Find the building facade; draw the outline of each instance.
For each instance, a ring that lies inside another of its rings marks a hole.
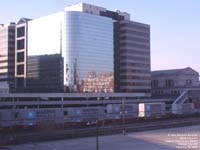
[[[112,19],[80,12],[64,11],[34,20],[28,22],[28,31],[27,35],[28,39],[27,56],[58,54],[62,55],[64,60],[63,69],[63,84],[68,92],[113,92],[113,84],[114,80],[113,73],[114,66],[113,53],[113,24]],[[44,31],[40,33],[36,31]],[[46,27],[47,23],[50,26]]]
[[[116,55],[115,56],[116,61],[115,62],[116,67],[115,68],[115,88],[117,92],[134,93],[150,93],[151,86],[150,63],[150,27],[149,25],[131,21],[123,20],[116,23],[118,27],[118,37],[117,35],[118,42],[117,46],[115,50]]]
[[[151,75],[152,77],[151,86],[152,84],[152,96],[175,96],[175,97],[179,95],[184,91],[188,89],[198,89],[200,88],[199,77],[199,73],[193,69],[189,67],[181,69],[166,70],[156,71],[152,71]]]
[[[65,10],[70,11],[78,11],[95,15],[98,15],[110,18],[113,20],[113,24],[114,56],[114,92],[135,93],[139,92],[144,93],[150,93],[151,88],[150,57],[150,26],[146,24],[130,21],[130,14],[125,12],[117,11],[116,12],[108,10],[104,8],[83,3],[78,3],[80,4],[70,6],[65,8]]]
[[[16,42],[18,47],[16,50],[17,55],[24,56],[23,62],[16,61],[16,84],[18,89],[18,85],[26,87],[28,83],[26,83],[28,71],[27,59],[36,56],[60,54],[63,58],[63,83],[65,92],[113,92],[136,93],[141,92],[150,93],[150,41],[150,26],[146,24],[131,21],[129,13],[118,11],[110,11],[105,8],[83,3],[76,4],[65,7],[63,11],[33,20],[21,20],[17,28],[18,30],[23,26],[25,35],[18,37]],[[20,47],[18,46],[22,43],[25,43]]]
[[[14,77],[15,67],[15,28],[16,24],[15,23],[11,23],[7,25],[0,25],[0,93],[6,93],[13,92],[15,83]]]
[[[63,44],[63,57],[66,57],[65,61],[66,69],[66,73],[64,74],[67,80],[65,84],[68,85],[69,89],[74,91],[85,92],[114,92],[114,74],[113,41],[113,23],[112,19],[105,17],[79,12],[74,12],[70,11],[65,13],[65,20],[63,29]]]
[[[27,73],[26,86],[25,91],[30,93],[31,92],[39,93],[54,92],[59,92],[59,93],[63,92],[63,60],[62,56],[58,54],[53,54],[55,55],[46,55],[32,56],[28,56],[27,59]]]
[[[15,92],[22,91],[23,91],[26,86],[26,80],[27,76],[26,72],[27,56],[27,35],[28,27],[27,22],[31,20],[26,18],[21,18],[18,22],[16,26],[16,33],[15,46]]]

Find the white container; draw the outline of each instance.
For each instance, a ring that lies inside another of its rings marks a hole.
[[[164,115],[165,115],[165,111],[166,109],[165,110],[165,106],[166,108],[165,103],[140,103],[139,106],[139,117],[158,117]]]

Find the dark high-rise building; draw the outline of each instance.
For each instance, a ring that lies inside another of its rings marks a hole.
[[[14,88],[14,84],[15,80],[14,81],[15,56],[15,23],[11,23],[7,25],[0,25],[0,93],[4,93],[13,92]]]
[[[132,21],[130,20],[130,16],[128,13],[119,11],[115,12],[106,10],[107,11],[100,11],[100,15],[108,17],[114,19],[114,29],[113,33],[114,37],[114,78],[115,92],[132,93],[150,93],[151,88],[150,57],[150,25]]]
[[[115,22],[117,37],[116,35],[115,54],[115,92],[137,93],[150,93],[151,87],[150,64],[150,26],[146,24],[131,21],[127,20],[123,20],[116,23]]]

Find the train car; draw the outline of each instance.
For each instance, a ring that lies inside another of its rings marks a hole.
[[[35,125],[37,121],[36,111],[33,109],[19,109],[17,110],[16,110],[15,114],[15,118],[18,122],[18,123],[17,125],[22,127],[23,128],[27,128],[31,127]]]
[[[48,125],[49,124],[56,124],[63,123],[63,119],[64,119],[63,115],[63,111],[59,109],[53,109],[45,108],[43,109],[22,109],[6,110],[2,110],[0,111],[1,117],[0,126],[4,127],[2,128],[9,127],[16,127],[19,129],[30,129],[35,127],[39,125],[44,125],[44,124]]]
[[[139,117],[160,117],[164,115],[165,115],[166,108],[165,103],[140,103],[139,106]]]
[[[107,112],[107,118],[110,119],[118,119],[122,118],[123,114],[125,118],[133,118],[138,117],[138,104],[108,104],[106,108]]]
[[[104,107],[76,107],[72,108],[68,108],[64,109],[63,114],[64,114],[65,122],[81,122],[96,121],[97,119],[100,120],[104,118],[105,116],[105,111]]]
[[[50,122],[54,121],[56,123],[62,123],[64,118],[63,110],[58,108],[57,109],[47,108],[43,108],[45,109],[40,109],[36,110],[36,114],[37,122],[40,123],[46,122]]]
[[[18,123],[14,120],[15,114],[13,110],[9,110],[5,109],[6,110],[0,110],[0,128],[5,128],[13,126],[14,126]]]

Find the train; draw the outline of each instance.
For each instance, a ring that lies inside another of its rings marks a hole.
[[[109,121],[125,119],[133,119],[137,120],[139,118],[155,118],[164,116],[170,112],[166,110],[165,103],[143,103],[141,104],[108,104],[105,106],[82,107],[57,108],[45,108],[23,109],[4,109],[0,110],[0,130],[4,130],[10,128],[14,128],[14,127],[26,129],[29,128],[35,128],[39,126],[45,125],[56,124],[61,125],[65,124],[82,125],[88,125],[95,124],[97,120],[101,121],[103,120],[109,122]]]

